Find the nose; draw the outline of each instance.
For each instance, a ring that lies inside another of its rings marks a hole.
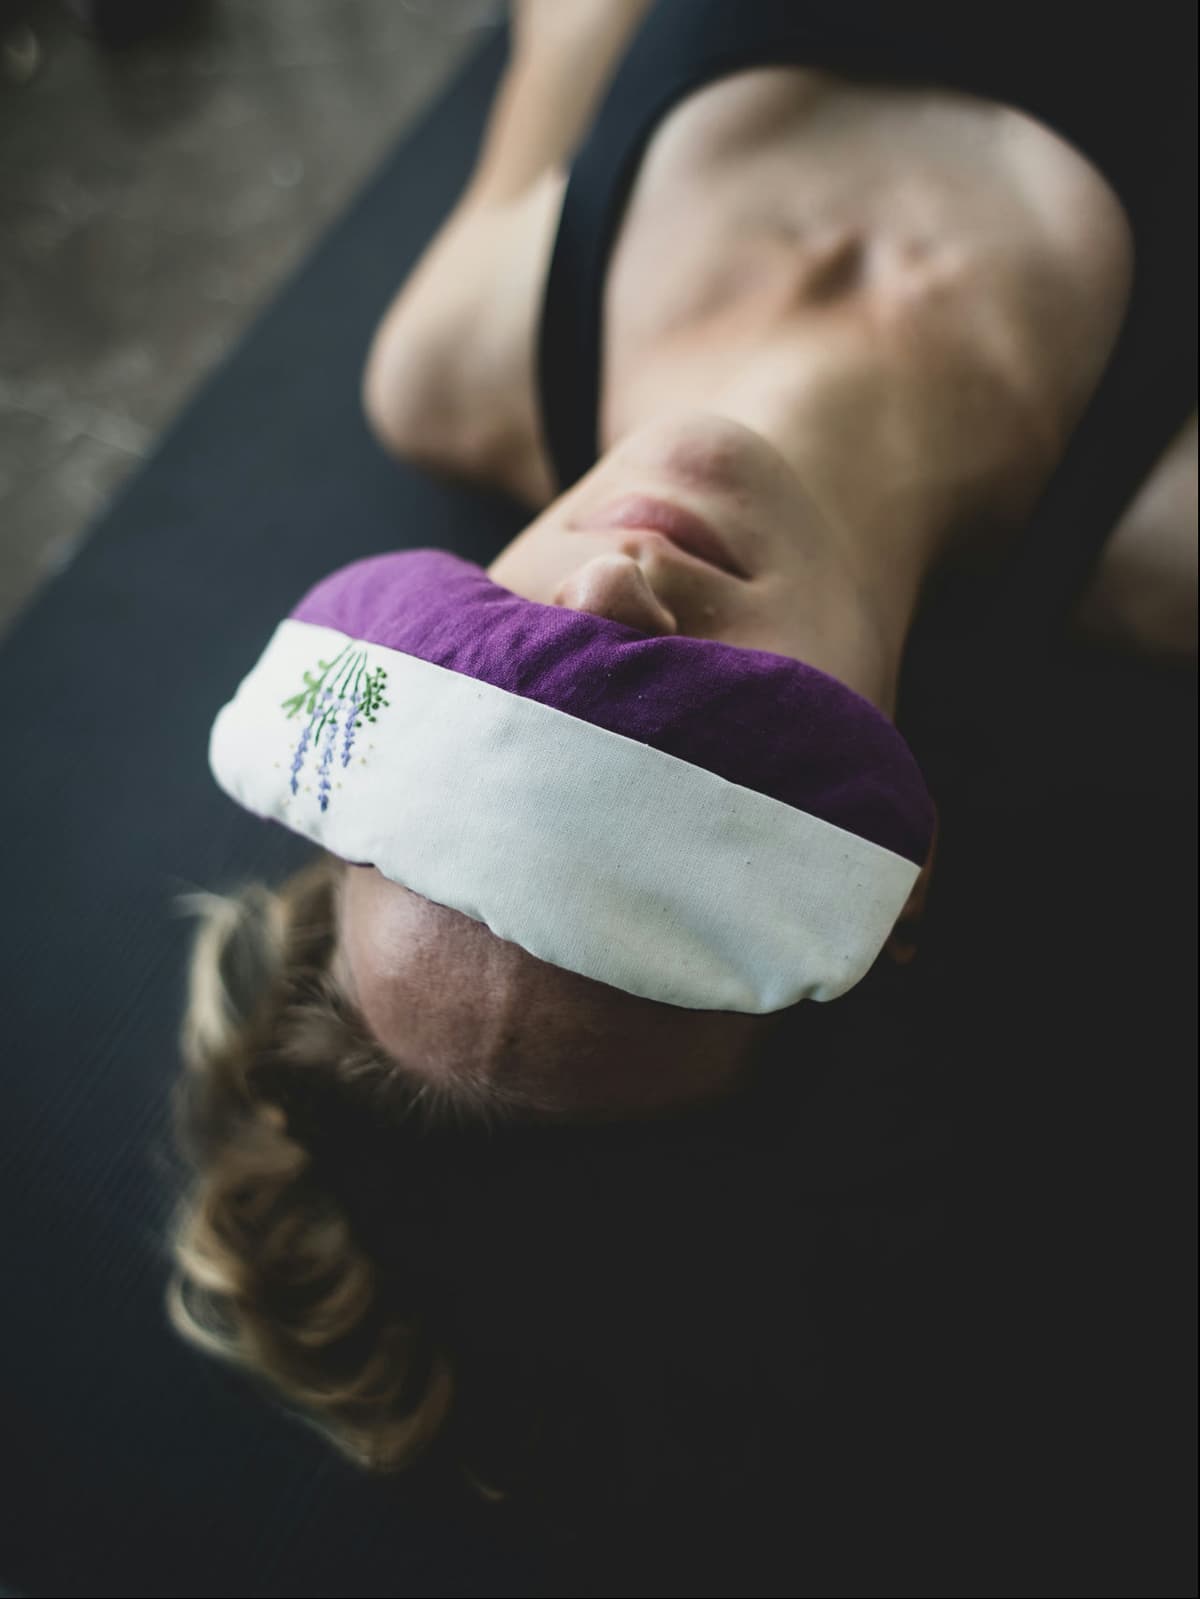
[[[639,563],[629,554],[611,553],[594,557],[564,579],[555,592],[552,603],[617,621],[641,631],[656,635],[678,633],[677,617],[658,598]]]

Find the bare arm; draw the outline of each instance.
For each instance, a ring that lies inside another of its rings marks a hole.
[[[1111,534],[1094,578],[1074,618],[1080,633],[1097,641],[1170,660],[1194,657],[1197,649],[1197,411],[1193,411]]]
[[[428,469],[487,482],[539,507],[552,496],[552,483],[540,436],[534,369],[537,312],[571,154],[650,0],[514,0],[512,54],[492,109],[476,169],[454,209],[390,304],[372,340],[363,375],[362,398],[368,422],[386,449]]]

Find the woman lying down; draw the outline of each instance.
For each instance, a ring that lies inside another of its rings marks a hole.
[[[238,804],[313,841],[318,856],[282,887],[205,899],[185,1027],[185,1130],[196,1166],[178,1234],[174,1318],[189,1337],[253,1370],[365,1465],[404,1466],[470,1408],[472,1362],[509,1317],[468,1325],[440,1261],[433,1213],[446,1202],[450,1143],[485,1170],[506,1139],[582,1125],[654,1121],[735,1102],[782,1019],[843,997],[888,956],[903,963],[934,855],[936,803],[894,718],[906,639],[929,579],[951,566],[999,562],[1058,474],[1097,394],[1113,416],[1109,357],[1130,325],[1150,339],[1158,220],[1171,201],[1149,93],[1127,53],[1119,69],[1148,105],[1113,144],[1097,98],[1074,71],[1032,78],[1016,47],[981,46],[977,20],[891,34],[884,6],[849,39],[820,8],[694,0],[516,5],[513,52],[475,177],[379,328],[364,378],[368,419],[397,454],[522,495],[537,514],[488,567],[424,547],[352,561],[300,597],[213,724],[214,777]],[[1194,625],[1194,415],[1131,503],[1113,507],[1113,539],[1074,621],[1170,650],[1188,649]],[[1134,244],[1149,266],[1131,291]]]

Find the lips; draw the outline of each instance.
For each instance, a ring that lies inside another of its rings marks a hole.
[[[659,499],[639,494],[630,494],[614,500],[575,525],[577,531],[601,530],[607,528],[625,528],[658,533],[687,554],[740,579],[747,579],[749,575],[736,561],[727,547],[711,526],[693,513]]]

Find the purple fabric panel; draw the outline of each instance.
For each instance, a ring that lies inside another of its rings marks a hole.
[[[495,584],[479,566],[444,551],[423,548],[367,558],[337,570],[314,586],[293,610],[292,619],[322,625],[483,681],[646,744],[842,827],[921,865],[934,833],[934,807],[913,755],[893,724],[864,698],[820,670],[777,654],[680,636],[653,637],[605,618],[526,600]]]

